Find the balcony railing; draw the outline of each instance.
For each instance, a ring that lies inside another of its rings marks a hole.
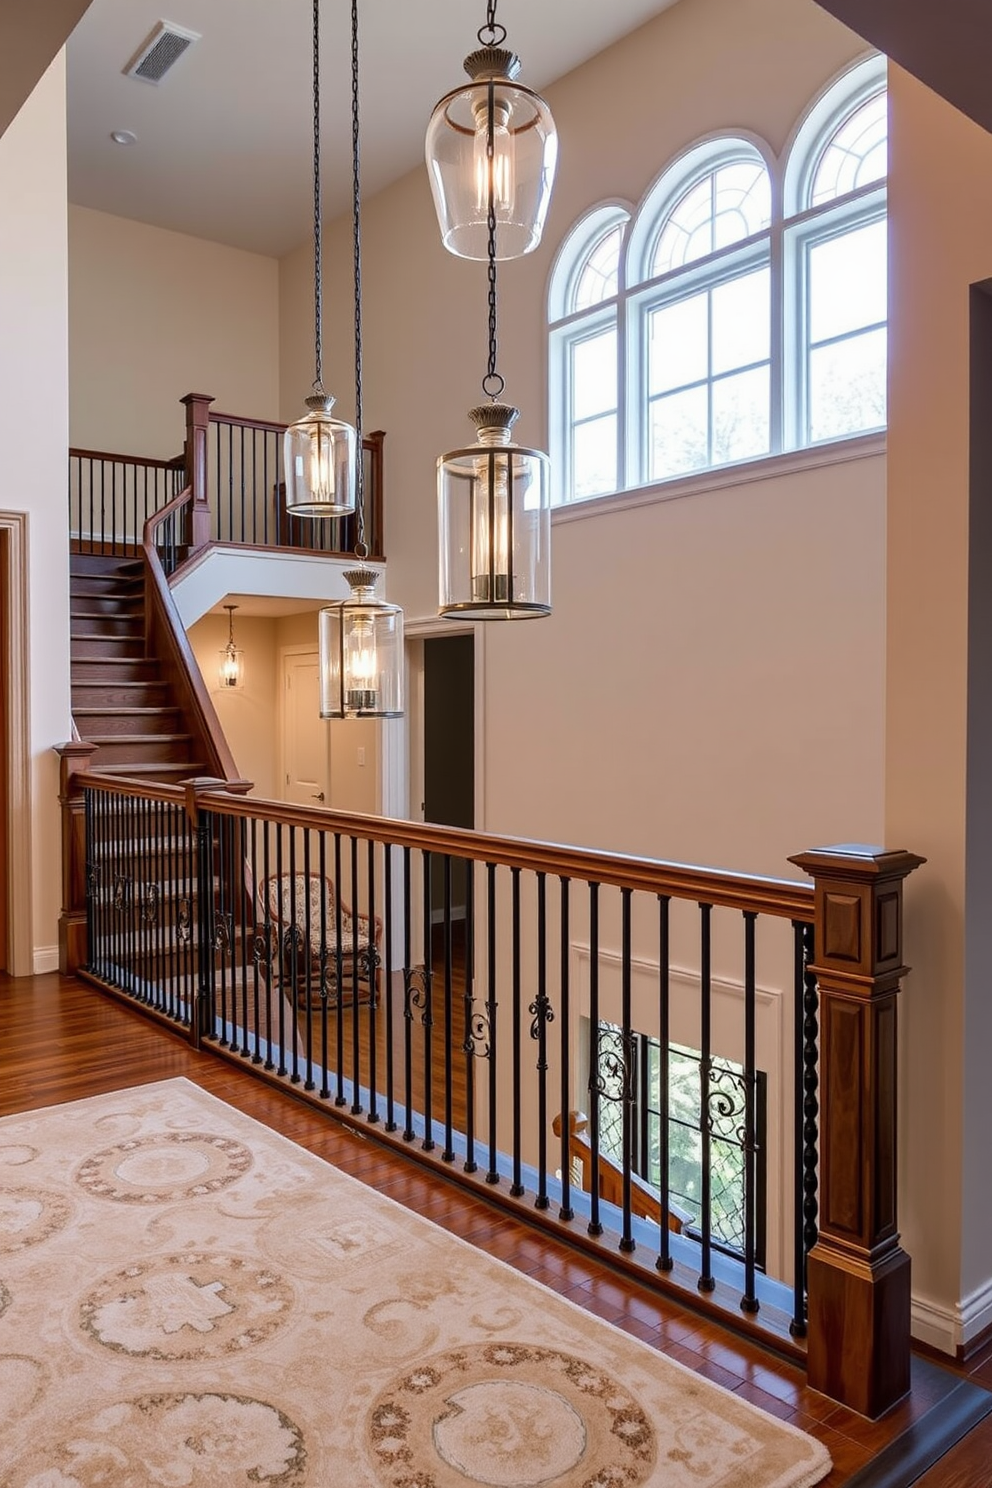
[[[302,519],[286,513],[282,460],[284,424],[212,411],[208,395],[190,394],[181,400],[186,408],[186,431],[183,453],[171,460],[71,449],[69,459],[69,535],[76,551],[112,555],[132,554],[140,547],[144,525],[184,490],[190,490],[189,509],[163,533],[163,563],[169,573],[210,543],[270,549],[281,548],[348,556],[355,551],[356,518]],[[365,515],[365,538],[371,560],[384,559],[383,456],[384,435],[380,430],[363,439]]]
[[[69,753],[63,765],[68,840],[67,901],[85,925],[81,973],[212,1049],[551,1230],[693,1300],[798,1358],[808,1352],[811,1383],[873,1415],[908,1388],[908,1293],[891,1285],[905,1266],[895,1226],[894,1010],[901,968],[899,905],[902,879],[920,860],[908,854],[845,847],[796,857],[817,883],[772,880],[416,824],[309,810],[236,796],[204,780],[172,788],[74,774]],[[656,1040],[659,1090],[668,1093],[670,1045],[688,1045],[698,1054],[700,1187],[692,1216],[670,1199],[674,1123],[669,1098],[658,1101],[658,1182],[652,1209],[635,1163],[639,1035]],[[743,1228],[737,1249],[722,1243],[713,1223],[714,1152],[725,1095],[719,1073],[729,1059],[740,1069]],[[607,1119],[619,1132],[618,1185],[609,1187],[601,1140]],[[761,1071],[767,1079],[768,1133],[759,1184],[757,1099]],[[589,1163],[575,1166],[576,1123],[559,1116],[588,1110]],[[862,1329],[856,1367],[845,1364],[841,1340]],[[765,1270],[755,1237],[766,1232]]]

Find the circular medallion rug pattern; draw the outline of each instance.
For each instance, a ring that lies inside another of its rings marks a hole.
[[[564,1352],[533,1345],[502,1342],[460,1348],[433,1355],[398,1376],[378,1397],[369,1413],[367,1430],[371,1456],[385,1472],[384,1481],[402,1488],[411,1483],[431,1488],[463,1488],[468,1483],[493,1488],[635,1488],[648,1480],[656,1460],[656,1435],[640,1403],[610,1374]]]
[[[216,1192],[238,1181],[252,1166],[251,1151],[240,1143],[216,1134],[201,1132],[171,1132],[148,1137],[131,1139],[92,1154],[81,1165],[76,1175],[76,1183],[91,1196],[122,1203],[159,1204],[195,1198]]]
[[[767,1488],[811,1488],[830,1471],[830,1456],[818,1442],[686,1369],[180,1078],[0,1119],[0,1488]]]

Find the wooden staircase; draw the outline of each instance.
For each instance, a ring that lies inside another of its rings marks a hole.
[[[152,781],[172,783],[209,772],[206,763],[197,757],[192,735],[185,728],[183,711],[157,657],[147,653],[144,605],[144,566],[138,557],[73,553],[70,560],[71,705],[78,736],[99,746],[91,767],[100,773],[142,777]]]

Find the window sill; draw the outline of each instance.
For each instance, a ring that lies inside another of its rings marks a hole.
[[[552,523],[558,524],[707,493],[747,484],[787,476],[822,467],[885,455],[886,449],[886,431],[876,432],[709,469],[655,483],[557,505],[552,508]]]

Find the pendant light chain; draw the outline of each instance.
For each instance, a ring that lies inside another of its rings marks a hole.
[[[481,45],[499,47],[506,39],[506,28],[496,21],[497,0],[488,0],[487,7],[487,19],[485,25],[477,32],[477,37]]]
[[[359,45],[358,0],[352,0],[352,106],[354,306],[355,371],[356,485],[356,555],[363,559],[369,555],[365,538],[362,356],[362,294],[361,269],[360,182],[359,91]]]
[[[320,78],[319,55],[319,0],[314,0],[313,9],[313,164],[314,186],[314,277],[315,299],[315,378],[312,386],[315,391],[323,393],[322,376],[322,344],[321,235],[322,231],[321,210],[320,134]]]
[[[494,82],[490,79],[488,86],[488,116],[486,149],[488,188],[487,219],[488,241],[488,267],[489,351],[487,373],[482,382],[483,393],[495,402],[502,393],[506,383],[497,370],[497,279],[496,256],[496,219],[494,177]],[[491,14],[495,14],[495,2],[490,7]]]

